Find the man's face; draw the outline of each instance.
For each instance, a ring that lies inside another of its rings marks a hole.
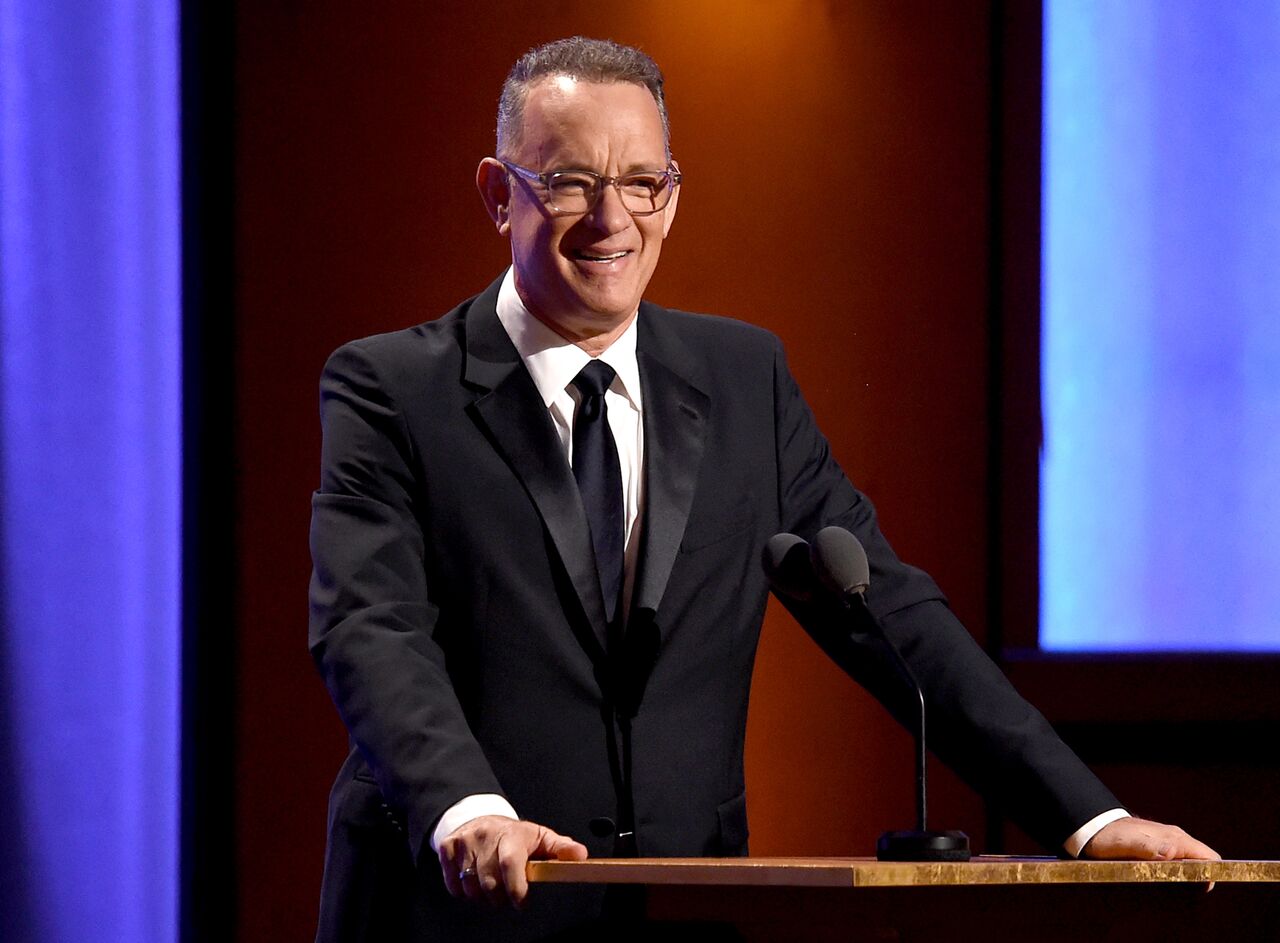
[[[675,197],[662,212],[634,218],[624,208],[615,187],[605,186],[595,206],[584,215],[552,216],[543,201],[546,190],[512,175],[506,216],[518,292],[531,313],[573,339],[607,331],[626,321],[635,310],[659,260],[661,245],[675,213]],[[584,169],[605,176],[664,169],[667,164],[662,122],[655,102],[646,87],[625,83],[596,84],[553,75],[534,85],[527,94],[519,146],[506,159],[540,173]]]

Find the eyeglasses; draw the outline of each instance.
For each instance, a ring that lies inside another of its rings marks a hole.
[[[574,215],[587,213],[596,205],[606,184],[617,189],[623,207],[634,217],[648,216],[660,211],[667,205],[674,189],[682,181],[682,175],[669,167],[662,171],[650,171],[627,174],[614,177],[579,170],[539,173],[506,161],[499,161],[511,172],[525,180],[538,183],[547,191],[545,205],[555,215]]]

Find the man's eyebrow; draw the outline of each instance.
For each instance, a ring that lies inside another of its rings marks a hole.
[[[608,177],[594,168],[575,161],[571,159],[559,160],[553,159],[546,162],[540,172],[547,174],[565,172],[588,172]],[[637,161],[633,162],[620,171],[618,175],[623,176],[639,173],[661,173],[667,168],[667,160],[658,160],[657,162],[645,161]]]
[[[650,162],[638,163],[634,163],[626,169],[622,171],[622,175],[626,175],[638,173],[657,172],[659,173],[666,169],[666,162],[654,163]]]
[[[618,176],[627,176],[645,173],[662,173],[666,168],[665,164],[661,163],[640,162],[629,165],[619,172]],[[587,172],[601,176],[609,176],[589,167],[583,166],[576,166],[571,164],[553,165],[548,166],[543,172],[548,173],[573,172]]]

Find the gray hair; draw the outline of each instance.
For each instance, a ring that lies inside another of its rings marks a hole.
[[[528,91],[536,81],[547,76],[566,75],[586,82],[635,84],[647,88],[655,100],[661,120],[666,151],[669,159],[669,121],[664,97],[662,73],[654,60],[638,49],[609,41],[576,36],[551,42],[531,49],[517,60],[502,87],[497,116],[497,156],[507,158],[521,141],[523,112]]]

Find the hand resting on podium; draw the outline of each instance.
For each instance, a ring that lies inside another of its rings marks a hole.
[[[584,845],[536,823],[495,815],[484,815],[467,822],[441,840],[438,855],[448,890],[453,896],[486,901],[497,906],[508,903],[517,909],[522,906],[527,895],[526,863],[533,859],[586,860],[588,852]]]
[[[1221,860],[1221,856],[1210,847],[1194,838],[1178,827],[1135,817],[1126,817],[1110,823],[1102,828],[1083,848],[1081,857],[1100,859],[1117,859],[1128,858],[1145,860],[1200,859]]]

